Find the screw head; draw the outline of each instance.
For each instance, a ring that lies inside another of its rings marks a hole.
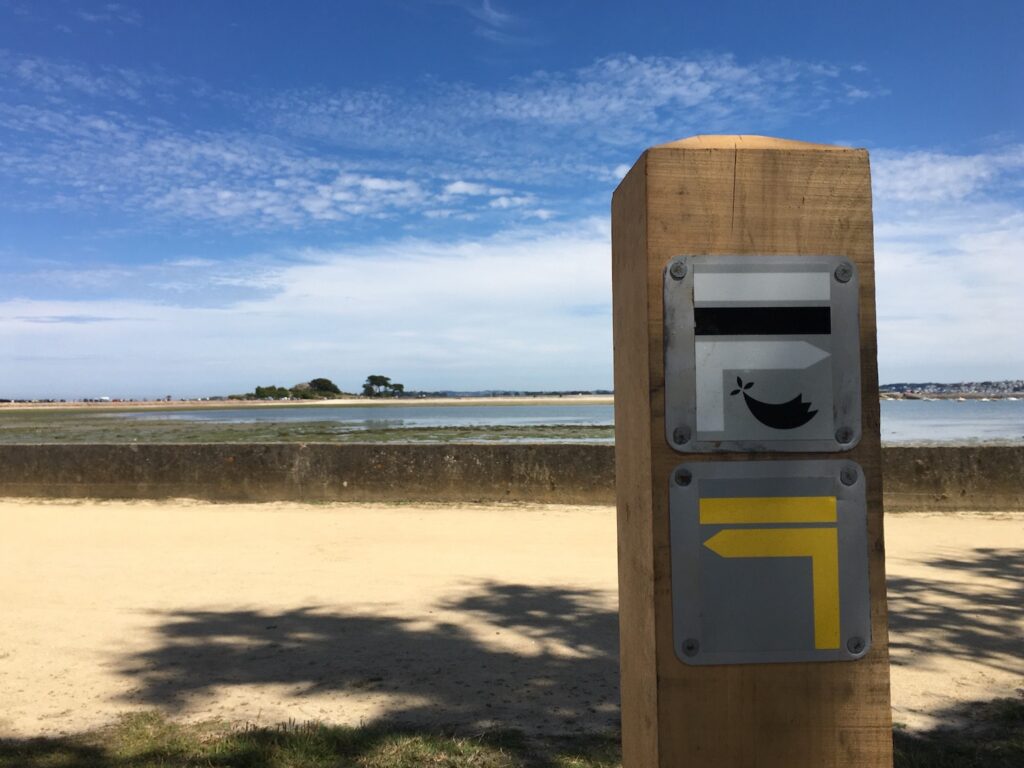
[[[682,445],[689,442],[691,434],[689,427],[685,426],[678,426],[673,431],[673,442],[678,445]]]
[[[676,484],[682,486],[688,486],[692,480],[692,473],[688,470],[684,468],[681,468],[676,470],[674,477]]]
[[[699,642],[693,638],[686,638],[682,645],[683,654],[690,657],[696,656],[699,652]]]
[[[834,269],[834,276],[837,281],[841,283],[847,283],[853,278],[853,268],[851,264],[847,262],[842,262]]]
[[[684,279],[688,271],[688,268],[685,259],[677,259],[670,264],[669,271],[670,275],[673,279],[678,280]]]
[[[841,427],[836,430],[835,437],[836,441],[842,444],[849,444],[853,439],[853,431],[848,427]]]
[[[855,636],[850,638],[849,638],[846,645],[848,650],[851,654],[861,654],[865,649],[865,641],[859,637]]]
[[[851,486],[855,484],[858,478],[858,473],[856,469],[850,466],[846,466],[841,469],[840,475],[840,479],[843,484],[847,486]]]

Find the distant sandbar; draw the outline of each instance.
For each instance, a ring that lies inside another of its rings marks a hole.
[[[200,399],[188,400],[31,402],[14,402],[0,403],[0,410],[79,410],[126,411],[139,409],[156,410],[264,408],[341,407],[427,406],[534,405],[613,405],[613,395],[568,394],[561,395],[425,398],[370,398],[354,397],[318,400],[220,400]]]

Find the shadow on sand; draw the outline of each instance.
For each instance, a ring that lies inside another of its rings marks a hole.
[[[934,580],[891,576],[888,581],[888,597],[892,664],[911,665],[924,654],[937,654],[984,664],[1005,671],[1024,675],[1024,642],[1020,628],[1024,618],[1024,555],[1017,549],[980,548],[966,551],[960,558],[942,557],[926,563],[937,575]]]
[[[166,616],[155,648],[125,660],[121,672],[137,683],[131,701],[175,714],[191,696],[224,687],[275,684],[297,697],[322,691],[350,692],[386,704],[386,723],[465,728],[515,728],[530,732],[560,733],[604,731],[618,727],[618,633],[616,613],[607,608],[607,595],[581,590],[488,582],[478,585],[470,596],[432,606],[452,623],[431,623],[407,617],[374,614],[344,615],[313,607],[280,612],[247,611],[174,613]],[[1024,617],[1024,558],[1015,550],[975,549],[958,558],[937,558],[928,564],[937,577],[929,580],[895,576],[888,583],[893,663],[910,665],[937,653],[982,663],[1007,671],[1023,672],[1019,626]],[[514,652],[501,642],[511,634],[530,639],[526,651]],[[462,615],[472,621],[455,624]]]
[[[323,764],[377,765],[362,760],[397,732],[450,741],[451,734],[490,734],[475,742],[512,762],[445,762],[436,764],[494,766],[556,765],[529,745],[564,735],[603,755],[577,766],[612,765],[607,735],[594,747],[594,732],[614,733],[618,725],[617,614],[607,608],[607,595],[578,590],[485,582],[471,596],[436,606],[440,615],[473,617],[472,627],[381,615],[340,615],[315,607],[283,611],[182,612],[167,615],[155,648],[124,660],[121,672],[137,684],[129,700],[171,716],[182,711],[190,697],[226,687],[274,684],[295,696],[325,691],[379,698],[387,714],[368,727],[353,730],[322,728],[319,732],[340,761]],[[1024,614],[1024,562],[1015,550],[978,549],[959,559],[938,559],[929,563],[946,577],[928,581],[894,576],[889,583],[890,619],[899,663],[913,664],[924,637],[931,638],[927,649],[1007,669],[1020,662],[1020,636],[1013,630]],[[916,734],[896,732],[897,766],[1015,766],[1024,764],[1024,707],[1018,699],[965,703],[937,716],[944,721],[967,723],[958,729]],[[0,766],[92,766],[108,768],[149,764],[137,756],[127,761],[103,742],[102,731],[85,737],[0,742]],[[153,765],[279,765],[267,755],[267,747],[291,736],[273,729],[256,729],[244,741],[203,762],[188,762],[156,749]],[[499,643],[502,632],[529,637],[529,651],[513,653]],[[984,590],[966,588],[977,575],[986,579]],[[158,728],[173,727],[159,715],[153,715]]]
[[[158,646],[126,661],[121,671],[138,684],[130,700],[174,714],[194,694],[231,686],[280,685],[294,697],[333,690],[386,704],[385,723],[401,725],[457,727],[461,729],[510,728],[549,733],[609,731],[618,727],[617,614],[606,607],[608,596],[560,588],[484,583],[469,597],[437,606],[440,615],[458,614],[473,619],[464,626],[382,615],[340,615],[312,607],[280,612],[243,611],[174,613],[166,618]],[[529,638],[527,652],[515,653],[502,646],[502,633]]]

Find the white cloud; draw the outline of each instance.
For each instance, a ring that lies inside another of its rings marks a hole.
[[[134,26],[141,25],[142,16],[136,9],[127,7],[118,3],[108,3],[101,6],[99,10],[91,11],[80,10],[76,12],[76,16],[83,21],[90,23],[101,23],[114,21]]]
[[[204,268],[214,266],[219,263],[212,259],[193,257],[172,260],[167,266],[186,268]]]
[[[995,181],[1002,175],[1024,169],[1024,146],[1018,144],[996,152],[968,155],[956,155],[938,152],[920,151],[903,152],[881,151],[873,154],[873,186],[876,197],[905,202],[915,201],[938,202],[963,199]]]
[[[881,151],[872,153],[875,218],[880,377],[882,381],[954,381],[1024,377],[1024,345],[1019,332],[1024,275],[1018,267],[1024,258],[1024,204],[1019,193],[1024,187],[1024,152],[1020,146],[1009,146],[986,153],[959,155],[930,151]]]
[[[258,186],[258,180],[242,180],[229,189],[212,183],[196,187],[178,187],[151,202],[154,208],[195,219],[222,220],[255,220],[268,225],[300,225],[307,217],[316,220],[339,221],[358,216],[383,215],[395,210],[417,209],[426,201],[427,196],[417,182],[343,173],[326,183],[315,183],[313,179],[276,180],[270,185]]]
[[[1024,153],[1020,146],[1009,146],[986,153],[961,155],[924,151],[882,151],[872,153],[875,206],[876,260],[880,377],[882,381],[954,381],[1024,377],[1024,343],[1020,334],[1024,273],[1018,268],[1024,259],[1024,204],[1019,193],[1024,187]]]
[[[289,92],[262,96],[211,92],[201,84],[126,70],[90,69],[71,63],[1,54],[0,71],[8,72],[16,98],[0,99],[0,170],[7,179],[0,202],[8,207],[109,208],[141,215],[222,223],[234,227],[294,228],[316,223],[416,214],[437,218],[454,209],[451,220],[508,215],[528,206],[576,217],[589,214],[578,186],[617,181],[616,172],[644,146],[696,130],[754,120],[766,126],[845,98],[838,67],[780,59],[741,63],[731,56],[671,57],[610,56],[578,69],[560,73],[538,72],[489,89],[458,82],[426,81],[407,88]],[[136,117],[139,104],[155,99],[195,99],[195,89],[203,90],[202,105],[213,103],[232,116],[234,129],[202,130],[178,115],[175,121]],[[499,18],[503,12],[488,4],[471,6],[484,15]]]
[[[1019,266],[1024,258],[1024,207],[1018,202],[974,202],[959,200],[906,204],[881,201],[876,206],[876,252],[880,374],[882,382],[935,380],[940,382],[1024,377],[1024,342],[1021,337],[1021,317],[1024,275]]]
[[[536,201],[534,197],[529,195],[517,196],[502,195],[490,201],[489,206],[493,208],[505,209],[521,207],[534,204]]]
[[[478,21],[490,28],[502,28],[514,23],[516,19],[512,14],[501,10],[490,0],[434,0],[434,2],[443,5],[456,6]]]
[[[160,294],[152,299],[13,299],[0,303],[0,369],[5,371],[3,396],[212,394],[274,381],[288,383],[321,374],[354,388],[370,370],[382,370],[413,388],[588,388],[609,386],[611,370],[609,244],[604,219],[510,231],[482,239],[435,240],[404,239],[345,249],[311,249],[279,259],[209,266],[198,256],[165,265],[181,296],[200,294],[203,301],[188,307]],[[1024,207],[1014,201],[901,202],[889,200],[876,205],[877,290],[881,377],[883,381],[1019,378],[1024,367],[1019,318],[1024,286]],[[149,266],[63,274],[75,286],[101,292],[105,281],[153,282]],[[42,393],[37,386],[42,380],[72,383]],[[129,391],[110,393],[110,381],[124,382]]]
[[[221,223],[231,227],[294,228],[314,222],[332,222],[371,217],[417,214],[457,206],[459,215],[487,210],[486,201],[474,204],[473,197],[524,197],[513,185],[500,186],[467,180],[448,181],[445,169],[427,170],[415,167],[416,178],[367,170],[357,158],[309,152],[300,146],[265,136],[242,133],[176,130],[158,121],[141,121],[111,110],[98,114],[41,106],[0,104],[0,129],[12,137],[8,150],[0,155],[0,172],[24,192],[0,197],[0,205],[13,208],[114,208],[121,213],[160,214],[165,218]]]
[[[444,187],[444,193],[449,196],[465,195],[470,196],[501,195],[509,194],[510,190],[503,188],[490,186],[483,184],[458,180],[449,184]]]
[[[486,170],[490,178],[536,179],[539,174],[586,173],[593,175],[602,155],[619,147],[635,152],[647,145],[695,132],[729,131],[737,124],[753,122],[767,126],[850,99],[847,91],[858,83],[839,80],[840,74],[857,77],[832,66],[786,59],[773,59],[742,63],[728,54],[687,57],[644,57],[617,55],[600,59],[588,66],[565,72],[538,72],[490,90],[463,83],[429,81],[408,89],[328,91],[319,90],[285,93],[252,107],[275,127],[301,137],[313,137],[340,147],[418,154],[426,149],[433,158]]]
[[[0,93],[9,92],[20,87],[39,93],[52,100],[57,98],[76,95],[108,100],[124,99],[135,103],[148,94],[166,98],[170,89],[179,83],[165,75],[114,67],[93,68],[37,56],[17,55],[7,49],[0,49],[0,72],[7,80],[6,85],[0,85]]]
[[[206,394],[276,380],[289,383],[321,372],[355,387],[370,370],[386,370],[413,387],[600,387],[611,383],[607,230],[583,217],[606,211],[611,190],[643,147],[690,133],[789,124],[799,116],[880,95],[863,68],[781,59],[743,61],[728,55],[665,57],[609,56],[568,72],[538,72],[488,88],[464,82],[425,81],[375,90],[313,90],[262,95],[212,93],[168,119],[137,116],[154,100],[193,99],[198,85],[164,76],[0,53],[0,204],[8,208],[84,209],[111,213],[127,228],[133,217],[147,228],[214,223],[237,230],[333,227],[338,234],[388,218],[389,238],[372,246],[304,252],[299,259],[265,257],[227,263],[220,254],[189,247],[187,257],[156,264],[52,267],[4,278],[6,295],[38,296],[0,302],[0,365],[4,384],[38,396],[35,382],[64,380],[106,391],[110,381],[136,382],[136,393]],[[1013,145],[971,155],[931,150],[873,152],[881,369],[883,380],[1020,377],[1024,368],[1024,347],[1019,338],[1024,232],[1024,146]],[[491,238],[396,239],[394,225],[452,230],[470,220],[478,232],[506,228]],[[496,33],[516,26],[490,3],[460,4]],[[216,131],[203,128],[202,107],[211,102],[219,112]],[[529,220],[537,230],[508,230],[512,223]],[[96,363],[86,370],[74,361],[84,355]]]
[[[383,370],[411,388],[591,388],[611,385],[610,268],[607,223],[587,220],[555,231],[514,231],[481,240],[437,241],[401,240],[344,251],[309,250],[301,263],[281,264],[273,270],[254,265],[255,282],[270,279],[274,290],[217,307],[183,307],[163,301],[115,300],[11,300],[0,303],[0,368],[6,371],[4,396],[154,395],[166,393],[204,395],[275,381],[287,383],[322,374],[354,389],[370,371]],[[110,393],[111,382],[122,382],[129,391]],[[39,381],[60,382],[41,392]],[[72,319],[102,318],[91,323]],[[82,355],[93,363],[83,368]]]
[[[53,190],[49,198],[40,202],[31,195],[7,197],[7,206],[96,208],[110,205],[120,211],[157,212],[171,217],[271,227],[296,227],[311,220],[338,221],[356,216],[385,215],[398,211],[418,211],[428,204],[432,195],[419,181],[350,170],[350,163],[318,157],[269,139],[249,135],[204,132],[182,133],[160,124],[140,122],[118,113],[77,114],[41,107],[0,105],[0,125],[22,140],[0,157],[0,167],[34,193],[41,188]]]
[[[499,43],[515,43],[530,42],[530,39],[508,32],[509,28],[519,25],[519,20],[509,12],[499,9],[492,0],[432,0],[438,4],[457,7],[479,22],[472,32],[478,36]]]

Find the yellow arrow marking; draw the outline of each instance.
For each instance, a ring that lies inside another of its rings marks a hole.
[[[816,497],[749,497],[727,498],[701,498],[699,505],[700,524],[788,523],[835,522],[837,518],[836,507],[836,498],[831,496],[818,496]]]
[[[812,579],[815,649],[839,649],[840,619],[837,529],[832,528],[784,529],[731,529],[721,531],[705,541],[704,545],[720,556],[729,558],[780,557],[810,557],[812,562]]]

